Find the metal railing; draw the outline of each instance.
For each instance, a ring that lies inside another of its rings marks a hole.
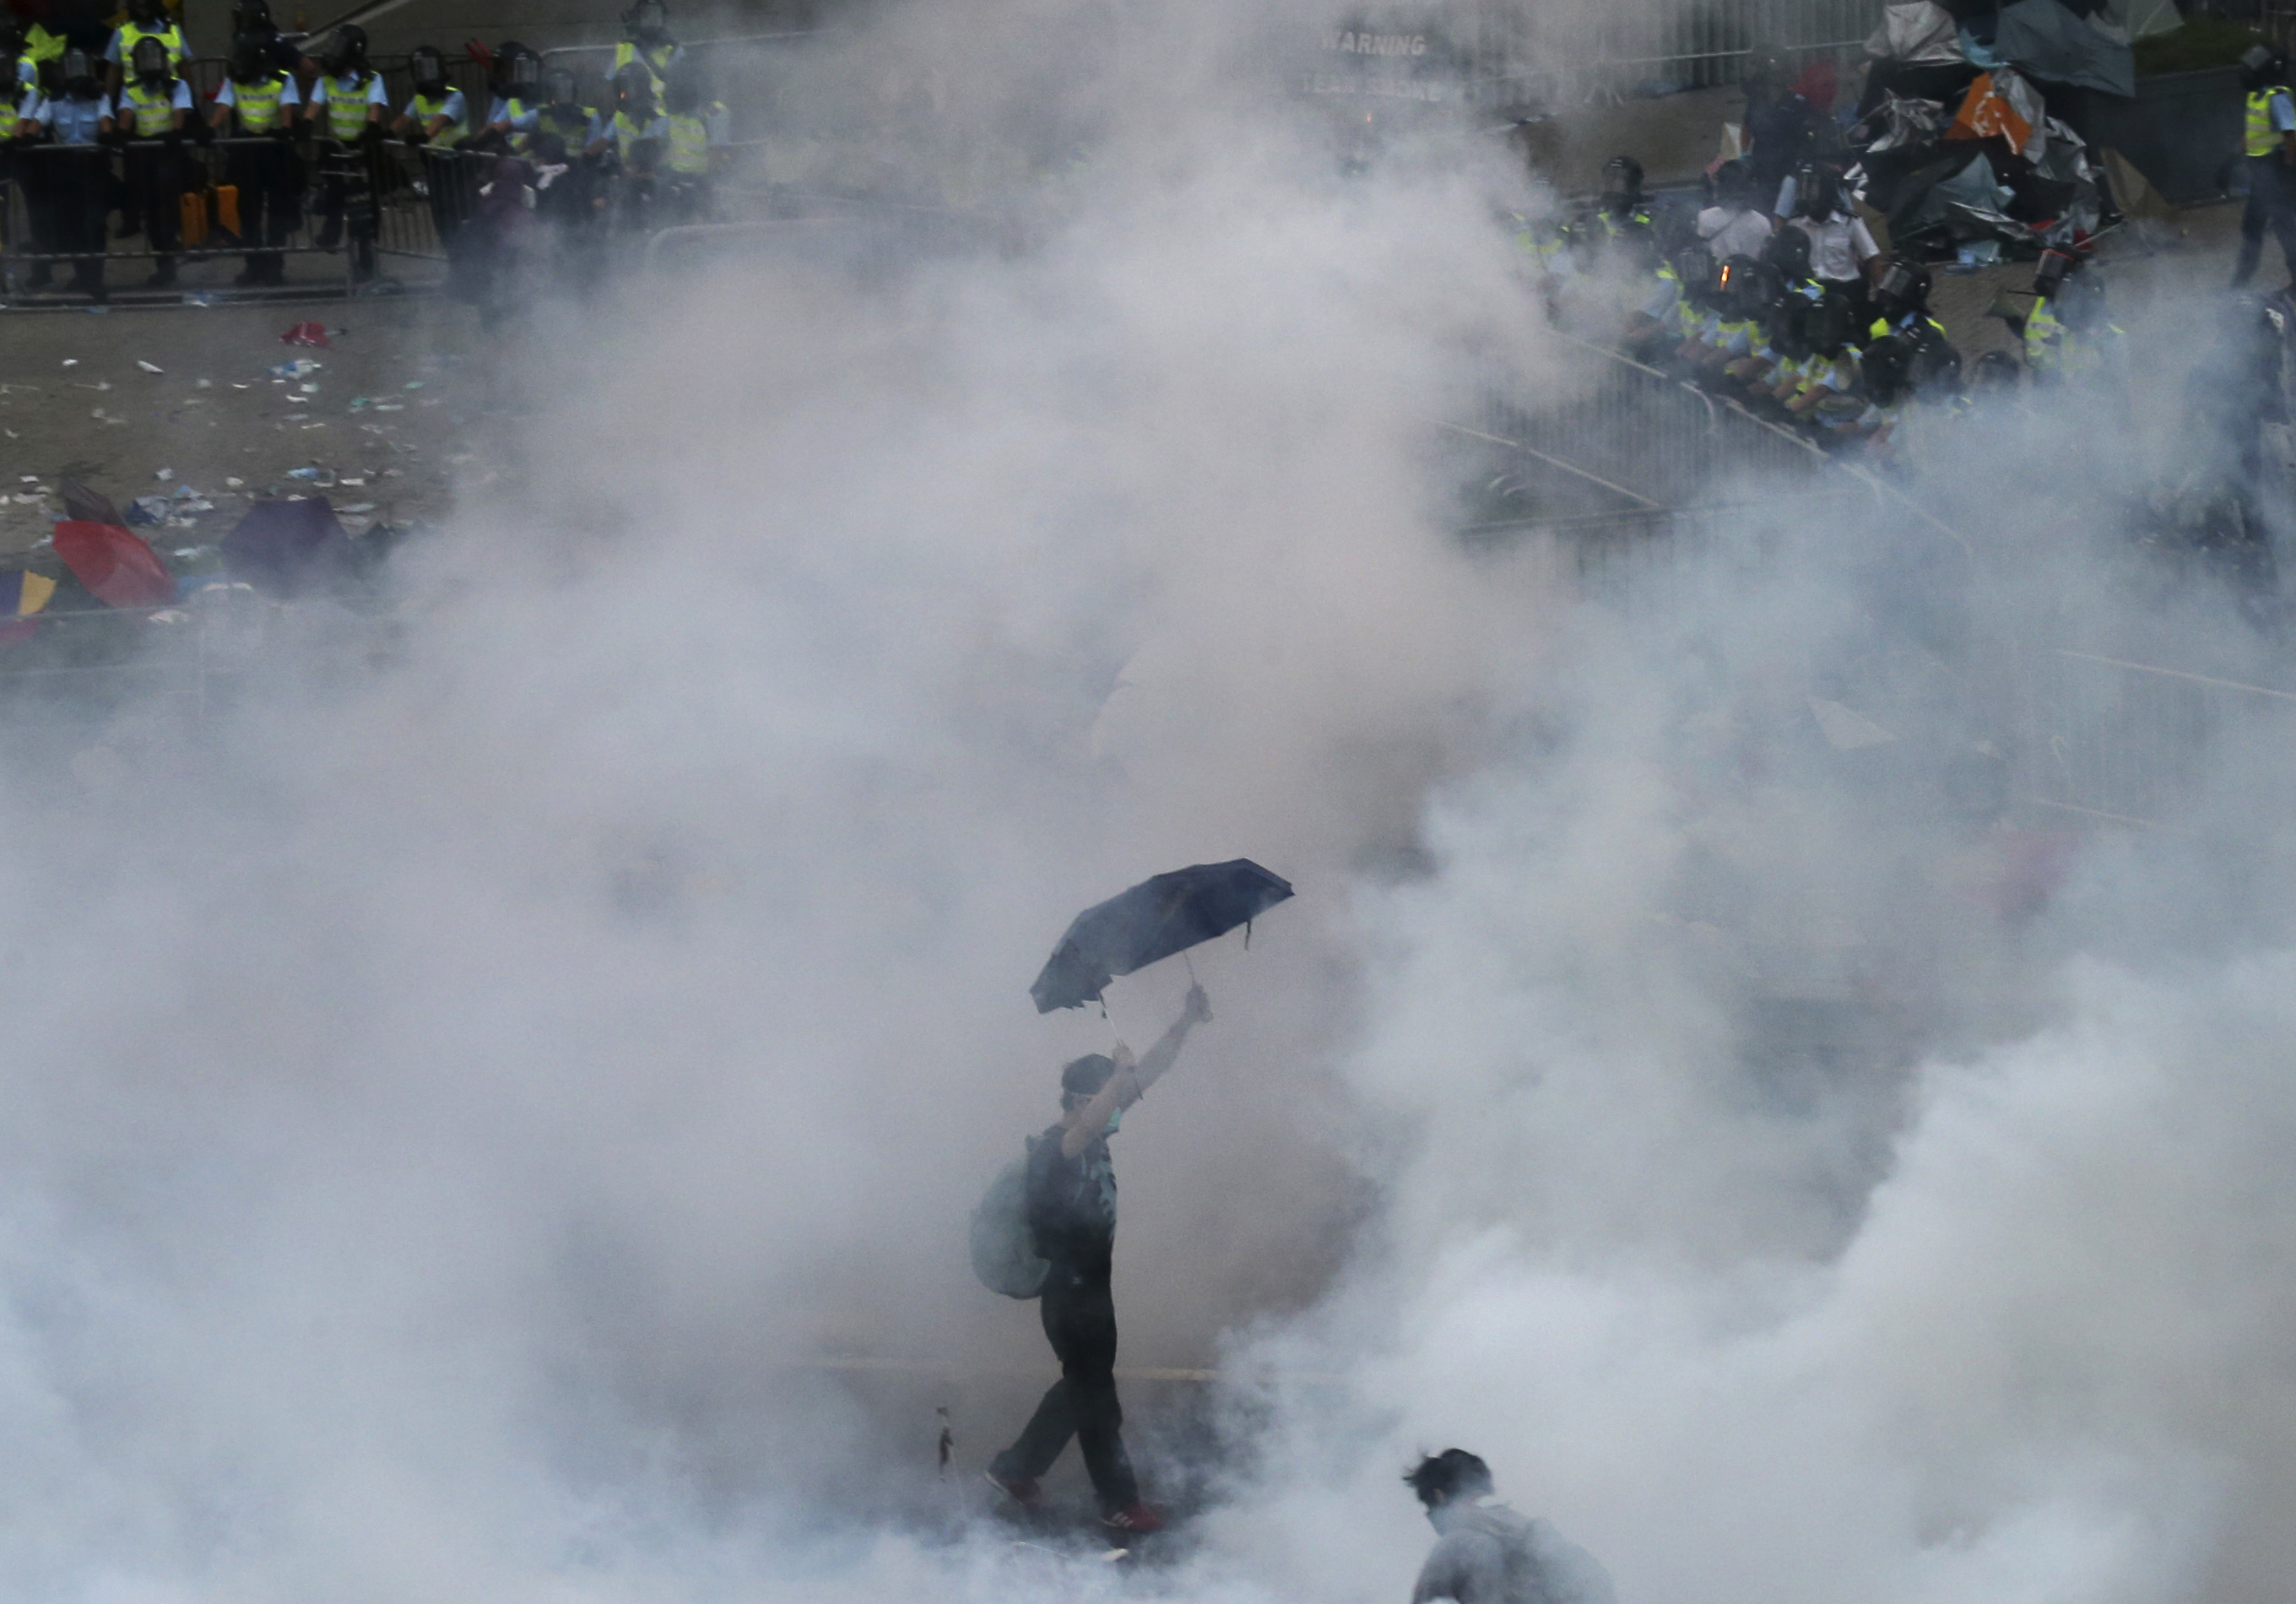
[[[2210,755],[2280,753],[2286,743],[2253,740],[2260,721],[2296,717],[2296,692],[2088,650],[2047,646],[2020,653],[2015,676],[2016,791],[2022,802],[2077,823],[2180,828],[2217,765]],[[2275,796],[2286,794],[2284,773],[2265,788]]]
[[[0,215],[4,215],[7,265],[102,265],[116,262],[195,261],[222,257],[282,258],[342,253],[347,281],[360,258],[359,243],[369,241],[380,162],[366,150],[325,148],[314,152],[275,136],[134,141],[117,145],[29,145],[11,151],[0,173]]]

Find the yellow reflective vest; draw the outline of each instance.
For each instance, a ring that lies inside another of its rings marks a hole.
[[[251,83],[231,79],[238,129],[244,134],[269,133],[280,125],[283,95],[289,81],[284,73],[275,71]]]
[[[142,78],[130,78],[123,87],[120,97],[123,107],[133,114],[135,136],[144,138],[156,137],[170,131],[175,126],[176,78],[169,78],[158,86],[149,86]]]
[[[368,90],[374,76],[371,70],[362,72],[348,91],[341,79],[331,77],[321,79],[327,88],[328,97],[325,108],[328,131],[338,142],[348,144],[359,139],[369,121]]]
[[[188,57],[188,50],[179,25],[170,22],[160,29],[146,29],[131,20],[121,24],[117,32],[122,71],[133,74],[133,53],[135,46],[144,37],[157,38],[167,47],[170,68],[180,66]],[[61,54],[61,46],[55,53]]]
[[[415,94],[412,100],[414,120],[426,129],[434,119],[446,116],[453,91],[435,96]],[[463,121],[445,124],[433,137],[439,141],[452,143],[466,137],[470,132],[466,98]]]
[[[2269,86],[2247,96],[2243,149],[2246,155],[2253,158],[2269,156],[2281,147],[2284,135],[2272,125],[2271,103],[2275,97],[2292,93],[2286,86]]]
[[[703,175],[709,170],[709,129],[707,120],[700,116],[673,113],[667,117],[668,131],[666,167],[672,173],[690,177]]]

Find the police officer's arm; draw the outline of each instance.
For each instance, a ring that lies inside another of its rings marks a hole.
[[[219,133],[228,134],[231,109],[218,99],[210,108],[209,125]]]

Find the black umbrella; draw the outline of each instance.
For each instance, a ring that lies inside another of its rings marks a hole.
[[[1158,875],[1077,916],[1030,989],[1040,1014],[1098,999],[1109,981],[1242,926],[1293,893],[1290,884],[1246,859]]]

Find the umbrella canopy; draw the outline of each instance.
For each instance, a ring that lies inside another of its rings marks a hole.
[[[2095,89],[2123,97],[2134,96],[2135,87],[2133,53],[2125,39],[2113,38],[2055,0],[2020,0],[2001,12],[1994,50],[2003,59],[2014,62],[2036,78]]]
[[[1294,893],[1290,884],[1249,860],[1238,860],[1158,875],[1077,916],[1030,989],[1040,1014],[1098,999],[1109,981],[1235,929]]]
[[[112,608],[162,607],[176,598],[176,586],[164,564],[148,544],[124,527],[81,520],[66,520],[53,525],[53,548],[74,576],[92,593]]]
[[[357,554],[325,498],[257,501],[220,545],[230,572],[271,595],[288,597],[328,588],[357,568]]]

